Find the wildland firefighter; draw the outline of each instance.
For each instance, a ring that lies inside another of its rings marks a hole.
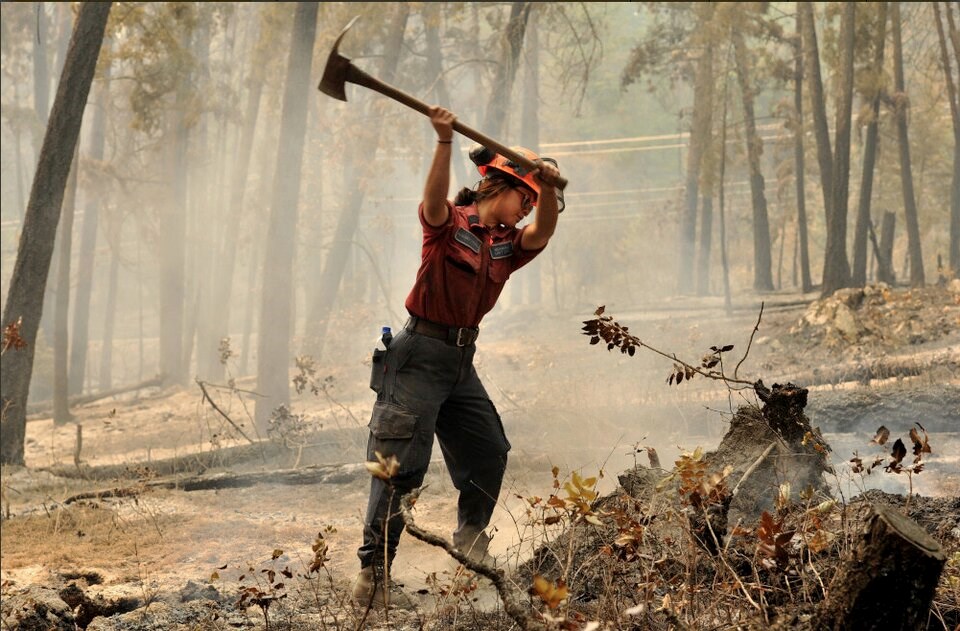
[[[454,485],[459,492],[457,528],[452,537],[456,548],[476,559],[489,560],[487,528],[499,494],[510,447],[499,415],[473,366],[480,321],[492,309],[511,274],[535,258],[545,247],[554,233],[563,201],[556,188],[549,183],[560,177],[555,165],[525,149],[513,148],[538,166],[530,171],[490,150],[479,146],[469,154],[482,177],[473,189],[463,188],[451,203],[448,199],[455,114],[441,107],[431,107],[428,114],[438,137],[419,212],[423,235],[421,264],[405,306],[411,317],[384,350],[374,351],[371,385],[377,396],[370,423],[367,459],[395,456],[400,468],[388,481],[373,476],[359,555],[361,570],[353,589],[354,600],[363,605],[411,607],[414,601],[389,579],[389,571],[404,525],[398,509],[401,497],[422,484],[430,459],[435,434]],[[536,208],[532,221],[520,229],[516,226]]]

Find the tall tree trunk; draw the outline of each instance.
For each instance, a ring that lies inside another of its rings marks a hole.
[[[69,405],[68,359],[69,337],[68,326],[69,316],[72,240],[76,201],[79,164],[79,141],[75,150],[62,208],[59,229],[59,247],[56,277],[56,286],[54,310],[53,345],[54,349],[53,370],[53,419],[55,425],[63,425],[71,420]]]
[[[264,429],[272,410],[281,405],[289,404],[289,379],[291,328],[292,278],[303,152],[312,61],[318,11],[318,2],[298,2],[295,12],[281,118],[281,130],[271,207],[271,216],[267,233],[258,349],[257,390],[264,396],[256,401],[256,420],[258,427]]]
[[[510,97],[518,66],[531,4],[526,2],[511,2],[510,16],[503,34],[503,44],[500,60],[499,70],[493,81],[487,106],[482,131],[493,138],[503,138],[510,109]]]
[[[101,391],[108,391],[113,387],[112,376],[112,355],[116,313],[120,252],[119,254],[120,238],[111,247],[111,255],[103,322],[99,377],[99,387]],[[142,329],[141,331],[141,345],[142,343]],[[139,378],[142,380],[142,373]]]
[[[794,95],[794,102],[796,119],[794,133],[794,153],[798,235],[800,264],[801,288],[804,293],[810,292],[813,288],[810,268],[805,197],[805,170],[803,96],[804,62],[804,52],[800,12],[798,7],[796,19],[796,29],[797,33],[794,49],[795,54]]]
[[[870,214],[874,168],[877,154],[879,113],[881,90],[880,81],[883,71],[883,63],[887,6],[886,2],[879,2],[877,8],[879,17],[873,71],[875,73],[876,91],[871,100],[871,119],[868,125],[863,154],[863,167],[854,239],[854,254],[852,280],[853,286],[863,286],[866,282],[867,258],[867,235],[871,219]]]
[[[900,2],[890,2],[893,39],[894,72],[897,132],[899,151],[901,180],[906,226],[907,230],[910,267],[910,283],[912,287],[924,286],[925,280],[916,199],[914,191],[909,141],[907,117],[909,102],[905,89],[902,47]]]
[[[951,118],[954,137],[953,167],[951,177],[949,246],[949,265],[955,277],[960,277],[960,98],[955,78],[960,72],[960,59],[954,58],[955,63],[951,64],[943,23],[938,6],[942,4],[950,24],[953,25],[952,14],[952,3],[945,2],[941,3],[934,2],[933,5],[941,57],[941,63],[944,73],[951,114]],[[956,67],[957,74],[953,74]]]
[[[848,210],[852,104],[853,90],[853,68],[855,36],[855,3],[847,2],[842,5],[840,32],[840,58],[839,91],[836,101],[836,113],[831,212],[828,216],[826,236],[825,257],[822,287],[822,295],[829,295],[839,289],[850,285],[850,269],[846,249],[847,220]]]
[[[706,3],[697,6],[697,30],[699,35],[705,42],[697,63],[694,84],[694,97],[691,128],[687,156],[684,203],[680,224],[680,248],[677,291],[682,294],[692,293],[694,289],[694,276],[696,245],[696,230],[700,177],[704,154],[708,144],[710,124],[712,115],[713,85],[713,49],[712,38],[707,35],[714,12],[714,5]]]
[[[369,131],[369,143],[360,140],[354,148],[353,155],[345,154],[345,169],[354,172],[354,184],[348,187],[348,195],[337,222],[332,243],[320,276],[319,290],[308,312],[311,334],[305,341],[305,350],[317,358],[321,356],[330,317],[350,254],[365,194],[359,184],[360,174],[352,165],[358,162],[367,163],[369,169],[374,166],[368,162],[365,156],[375,155],[381,129],[376,121]],[[392,26],[385,45],[383,61],[379,76],[389,84],[393,81],[401,53],[404,34],[409,13],[409,5],[405,2],[396,4],[398,14],[391,20]],[[356,156],[363,156],[359,161]]]
[[[84,387],[89,335],[89,314],[98,230],[100,208],[103,202],[102,192],[93,191],[87,201],[83,221],[77,268],[77,284],[73,314],[70,355],[69,380],[70,394],[75,395],[81,393]],[[107,68],[103,80],[98,89],[97,102],[92,122],[90,158],[97,165],[103,161],[104,157],[106,122],[106,113],[109,103],[109,68]]]
[[[813,117],[822,195],[827,226],[832,226],[833,208],[833,152],[830,139],[826,113],[826,104],[820,69],[819,52],[813,14],[813,4],[809,2],[798,2],[797,6],[803,41],[805,69],[809,80],[811,109]],[[824,275],[828,274],[825,268]]]
[[[735,26],[731,31],[733,41],[736,70],[741,92],[744,115],[745,135],[750,175],[750,183],[753,214],[754,254],[754,289],[761,291],[773,290],[770,231],[765,189],[765,183],[761,168],[762,140],[756,130],[754,108],[754,91],[747,51],[742,32]]]
[[[81,7],[44,139],[27,208],[17,256],[4,308],[2,325],[8,328],[22,318],[21,336],[27,346],[21,350],[8,349],[0,359],[0,464],[24,465],[25,414],[38,328],[58,223],[71,161],[78,139],[83,114],[111,6],[111,2],[85,2]]]

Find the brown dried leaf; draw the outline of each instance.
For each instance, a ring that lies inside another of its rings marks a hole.
[[[907,452],[904,444],[902,440],[898,438],[894,444],[891,453],[893,459],[890,465],[894,465],[894,468],[901,463]]]
[[[889,437],[890,431],[885,426],[881,425],[877,430],[874,438],[870,442],[880,445],[884,445],[887,441]]]

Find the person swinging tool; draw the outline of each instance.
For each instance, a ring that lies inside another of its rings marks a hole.
[[[360,605],[413,607],[413,600],[389,580],[389,570],[404,527],[398,508],[401,496],[421,485],[428,467],[435,434],[455,488],[459,491],[458,526],[453,535],[454,545],[477,560],[489,559],[485,532],[498,498],[510,447],[499,415],[472,365],[480,321],[494,306],[509,276],[537,256],[546,247],[556,228],[563,197],[551,183],[560,180],[556,163],[517,146],[514,150],[538,165],[529,171],[505,157],[481,146],[470,153],[482,177],[474,189],[462,188],[452,203],[448,201],[452,139],[456,117],[450,110],[435,106],[429,108],[429,118],[438,138],[419,211],[423,235],[421,264],[405,306],[411,317],[373,364],[371,386],[377,394],[369,428],[367,460],[375,460],[375,453],[396,457],[401,466],[389,483],[373,476],[361,545],[358,551],[361,567],[352,595]],[[521,229],[516,226],[536,207],[533,220]]]

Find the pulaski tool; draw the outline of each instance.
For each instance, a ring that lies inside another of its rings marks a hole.
[[[319,87],[320,92],[342,101],[346,101],[345,86],[347,82],[366,87],[395,100],[429,117],[429,105],[357,68],[350,59],[339,53],[338,48],[344,36],[357,20],[358,16],[350,21],[337,38],[327,61]],[[458,119],[453,126],[454,130],[484,146],[491,149],[515,162],[525,169],[530,170],[537,168],[537,164],[509,147],[462,123]],[[549,182],[562,191],[567,186],[567,180],[561,176],[554,181]]]

